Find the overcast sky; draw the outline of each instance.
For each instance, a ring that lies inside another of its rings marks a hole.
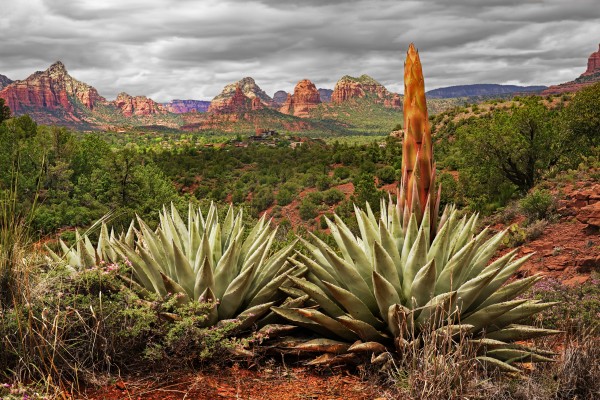
[[[524,84],[554,84],[574,79],[585,70],[587,55],[597,50],[600,39],[600,0],[349,0],[253,0],[0,0],[0,73],[12,79],[23,79],[36,70],[43,70],[56,60],[62,60],[72,76],[96,87],[102,96],[112,99],[122,90],[132,95],[146,95],[158,101],[175,99],[211,99],[227,84],[251,75],[270,96],[277,90],[292,91],[295,83],[304,78],[312,80],[318,87],[333,88],[340,76],[369,74],[393,91],[402,92],[403,61],[408,44],[413,41],[421,53],[427,89],[460,84],[485,83]]]

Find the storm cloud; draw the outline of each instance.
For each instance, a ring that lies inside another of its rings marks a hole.
[[[73,76],[96,87],[102,95],[112,100],[121,90],[133,95],[146,95],[158,101],[168,101],[175,98],[210,100],[227,84],[251,75],[269,95],[278,90],[291,91],[298,80],[308,77],[319,87],[332,88],[341,76],[369,74],[392,90],[402,92],[402,68],[405,51],[411,41],[420,49],[428,89],[453,85],[478,83],[533,84],[554,84],[574,79],[585,70],[587,56],[597,49],[600,38],[600,9],[596,0],[492,0],[488,1],[466,0],[361,0],[347,1],[325,0],[200,0],[29,0],[3,0],[0,22],[0,73],[12,79],[24,79],[35,70],[43,70],[56,60],[61,60]]]

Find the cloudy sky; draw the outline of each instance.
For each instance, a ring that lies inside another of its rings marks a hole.
[[[600,0],[348,0],[66,0],[3,0],[0,9],[0,73],[12,79],[24,79],[35,70],[43,70],[56,60],[63,61],[72,76],[96,87],[102,95],[112,100],[121,90],[133,95],[147,95],[160,102],[176,98],[209,100],[221,91],[224,85],[251,75],[270,96],[277,90],[292,91],[296,81],[309,78],[319,87],[332,88],[342,75],[369,74],[392,90],[402,92],[402,70],[404,53],[409,43],[414,42],[420,51],[428,89],[452,85],[478,83],[533,84],[554,84],[574,79],[585,70],[587,56],[598,49],[600,38]]]

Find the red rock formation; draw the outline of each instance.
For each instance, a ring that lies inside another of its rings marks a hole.
[[[223,97],[217,96],[211,103],[208,110],[209,113],[220,114],[224,114],[237,113],[244,112],[252,108],[251,101],[248,97],[246,97],[242,91],[241,87],[237,85],[234,94],[230,97]]]
[[[7,86],[13,82],[12,80],[5,76],[0,74],[0,90]]]
[[[120,93],[117,97],[115,101],[112,102],[116,107],[120,109],[122,114],[127,117],[134,116],[142,116],[158,114],[164,114],[168,111],[163,106],[144,96],[131,96],[126,93]]]
[[[99,95],[96,89],[71,77],[67,72],[65,66],[59,61],[52,65],[45,71],[35,73],[24,80],[14,82],[0,91],[0,97],[4,98],[14,114],[19,114],[30,109],[40,109],[53,110],[62,109],[72,113],[74,109],[73,98],[92,111],[96,103],[106,101],[103,97]]]
[[[597,52],[592,53],[588,59],[587,69],[586,72],[582,75],[591,75],[600,72],[600,45],[599,43],[599,48]]]
[[[348,100],[355,98],[362,98],[369,97],[389,108],[402,108],[402,102],[401,97],[397,94],[389,92],[385,87],[368,75],[363,75],[357,78],[349,76],[344,76],[337,82],[331,97],[332,103],[340,104]]]
[[[285,114],[288,114],[303,118],[308,117],[310,111],[318,106],[321,102],[319,93],[315,85],[309,79],[306,79],[299,81],[295,88],[293,96],[288,94],[288,96],[285,103],[281,107],[279,111]]]
[[[259,97],[256,97],[252,99],[251,106],[252,110],[259,110],[263,108],[264,108],[264,106]]]
[[[600,81],[600,44],[599,46],[599,50],[591,54],[588,59],[586,71],[579,77],[573,81],[564,83],[559,85],[551,86],[542,92],[541,95],[559,94],[578,91],[588,86]]]

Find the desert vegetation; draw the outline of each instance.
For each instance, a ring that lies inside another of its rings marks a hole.
[[[583,284],[573,287],[537,275],[525,276],[516,273],[525,261],[513,247],[534,239],[557,215],[558,184],[581,174],[598,174],[598,107],[599,84],[588,88],[563,107],[551,107],[539,97],[522,98],[514,107],[490,110],[430,132],[418,53],[410,48],[405,73],[404,141],[393,138],[361,144],[312,140],[292,149],[285,141],[275,148],[262,145],[209,147],[190,143],[167,146],[145,141],[115,147],[113,134],[76,134],[64,128],[37,125],[27,116],[13,118],[5,111],[0,116],[0,396],[10,399],[67,396],[136,372],[201,369],[217,365],[265,365],[279,359],[323,369],[343,367],[364,375],[379,386],[381,396],[414,398],[593,399],[600,394],[598,318],[600,311],[597,271]],[[518,214],[522,223],[506,229],[484,229],[479,221],[512,223]],[[286,207],[299,217],[292,221],[283,214]]]

